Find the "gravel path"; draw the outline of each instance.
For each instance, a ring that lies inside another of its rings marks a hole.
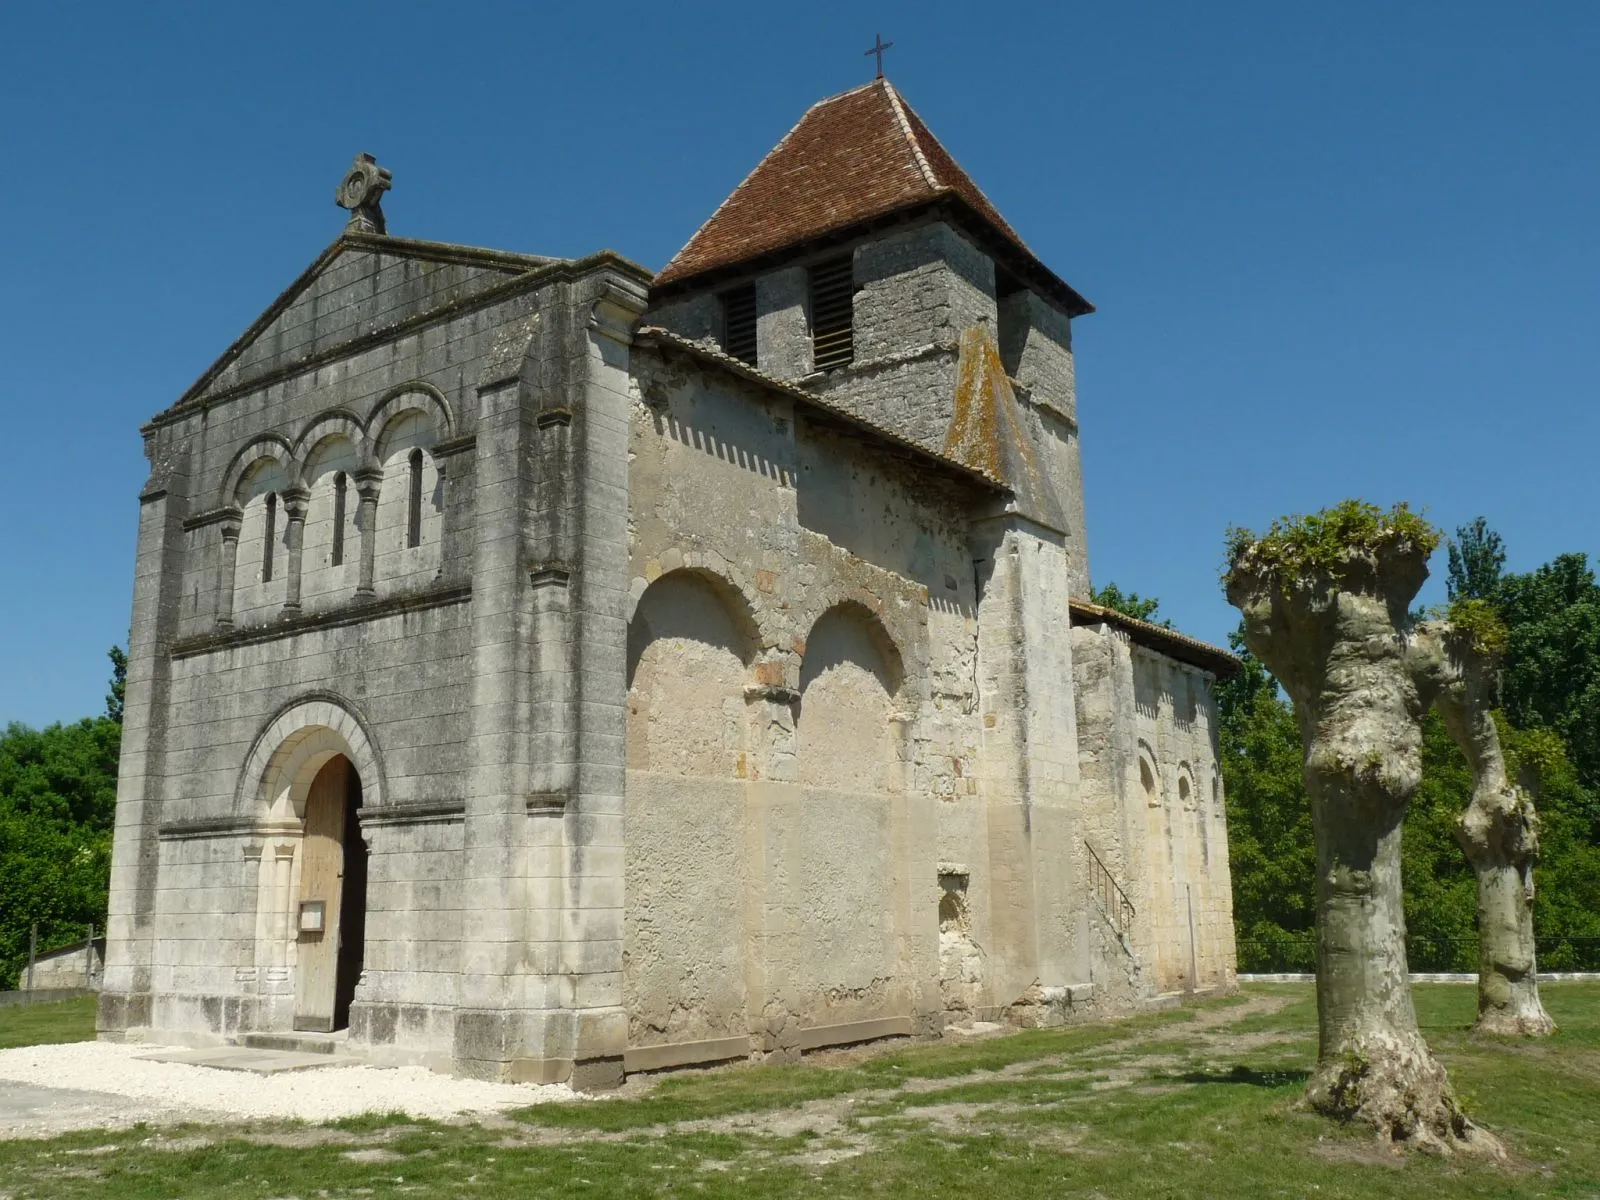
[[[420,1067],[378,1068],[363,1065],[341,1066],[267,1076],[180,1064],[142,1061],[137,1057],[160,1048],[148,1045],[81,1042],[0,1050],[0,1137],[43,1136],[71,1129],[125,1127],[141,1121],[157,1124],[191,1121],[215,1122],[257,1118],[323,1121],[367,1113],[401,1111],[417,1117],[447,1119],[461,1114],[492,1113],[549,1101],[574,1099],[576,1095],[567,1085],[502,1084],[451,1078]]]

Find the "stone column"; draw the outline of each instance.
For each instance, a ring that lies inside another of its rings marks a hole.
[[[300,487],[285,490],[280,493],[287,523],[285,540],[288,560],[287,565],[286,598],[282,609],[287,613],[299,612],[301,606],[302,556],[303,535],[310,490]]]
[[[233,628],[233,616],[237,553],[242,524],[242,511],[237,508],[229,508],[220,522],[221,539],[221,552],[219,559],[215,624],[218,629],[224,630]]]
[[[357,598],[371,598],[374,594],[376,514],[383,472],[380,468],[362,468],[352,474],[359,496],[358,525],[361,536],[359,581],[356,591]]]

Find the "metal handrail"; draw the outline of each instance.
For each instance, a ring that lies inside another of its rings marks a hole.
[[[1091,860],[1091,888],[1102,911],[1116,933],[1121,936],[1126,936],[1132,928],[1136,915],[1136,910],[1131,900],[1117,882],[1107,866],[1086,840],[1084,844]]]

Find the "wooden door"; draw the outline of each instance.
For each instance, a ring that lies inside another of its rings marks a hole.
[[[342,756],[336,756],[323,766],[313,781],[306,804],[299,898],[295,919],[298,932],[296,979],[295,1029],[330,1032],[334,1027],[344,866],[344,838],[350,763]]]

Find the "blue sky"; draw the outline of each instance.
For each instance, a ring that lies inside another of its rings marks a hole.
[[[565,256],[610,247],[659,268],[810,102],[871,77],[863,50],[883,31],[889,76],[1042,258],[1099,307],[1075,326],[1094,579],[1156,595],[1182,629],[1219,642],[1236,623],[1215,582],[1225,528],[1357,497],[1412,500],[1448,529],[1481,513],[1505,536],[1515,570],[1568,550],[1600,553],[1595,360],[1600,341],[1599,5],[1448,3],[815,4],[811,5],[163,4],[130,5],[9,5],[0,32],[0,380],[10,512],[0,526],[0,722],[69,719],[101,708],[108,646],[126,638],[141,453],[138,424],[173,401],[342,228],[332,190],[355,151],[372,151],[395,175],[385,206],[392,233]],[[1424,598],[1442,598],[1442,560]]]

